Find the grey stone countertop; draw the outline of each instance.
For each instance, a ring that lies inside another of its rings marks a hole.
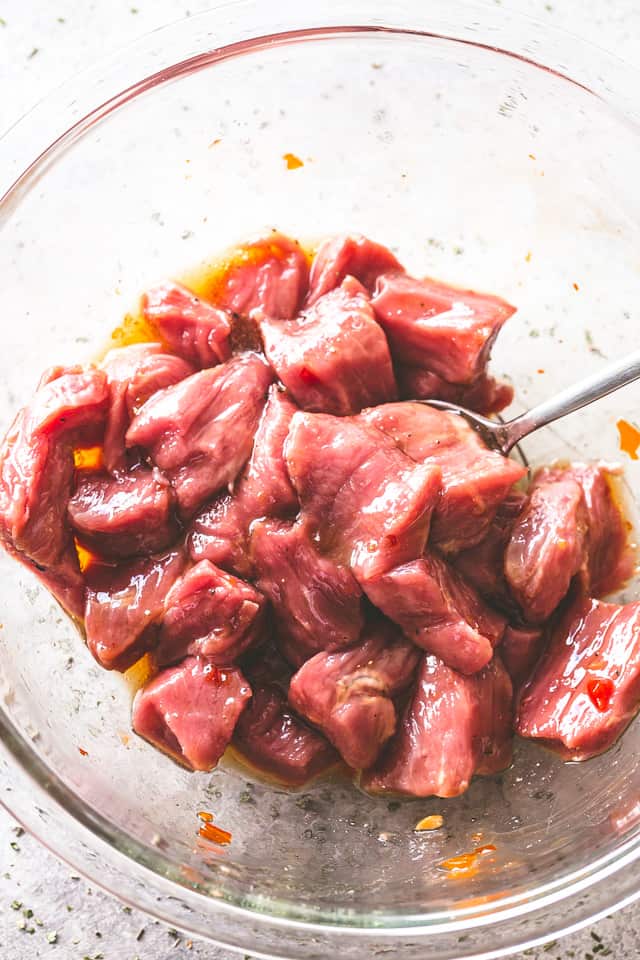
[[[0,960],[29,960],[46,957],[62,960],[229,960],[236,955],[194,940],[122,905],[72,873],[0,810]],[[163,24],[210,7],[206,0],[0,0],[0,132],[8,127],[49,91],[98,57]],[[493,0],[505,9],[525,13],[570,31],[637,64],[640,58],[640,2],[631,0]],[[538,960],[586,960],[638,960],[640,956],[640,907],[632,906],[568,938],[518,955]]]

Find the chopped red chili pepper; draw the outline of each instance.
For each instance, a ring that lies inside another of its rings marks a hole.
[[[604,712],[609,708],[612,697],[615,691],[614,683],[608,678],[594,678],[587,683],[587,692],[593,704],[599,712]]]

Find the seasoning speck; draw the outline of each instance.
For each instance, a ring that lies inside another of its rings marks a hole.
[[[415,825],[414,830],[416,832],[431,831],[436,830],[441,828],[444,822],[442,815],[435,814],[433,815],[425,816]]]
[[[531,262],[532,256],[532,255],[531,251],[528,251],[525,257],[525,260],[527,263]]]
[[[47,933],[46,937],[48,944],[53,944],[57,943],[58,935],[57,931],[52,931]]]
[[[34,47],[31,51],[28,56],[28,60],[34,58],[38,53],[40,48]]]
[[[619,441],[620,449],[629,455],[631,459],[638,460],[638,447],[640,447],[640,431],[630,423],[623,419],[619,419],[616,425],[619,432]]]
[[[574,290],[577,291],[579,290],[579,286],[578,283],[574,282],[573,281],[572,287],[573,285]]]
[[[282,157],[286,164],[288,170],[293,170],[302,167],[304,164],[302,160],[293,153],[285,153]]]
[[[84,757],[88,756],[88,752],[84,749],[82,747],[78,747],[78,750],[80,754]]]

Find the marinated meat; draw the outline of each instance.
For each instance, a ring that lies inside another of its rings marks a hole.
[[[206,559],[196,564],[177,580],[166,595],[165,608],[155,650],[156,660],[162,665],[178,661],[188,655],[198,655],[224,667],[233,663],[252,646],[263,639],[265,619],[265,598],[251,585],[223,571]]]
[[[432,464],[417,464],[407,456],[388,438],[359,418],[341,418],[320,414],[297,413],[293,418],[285,450],[285,457],[291,479],[300,499],[301,513],[321,551],[350,566],[361,584],[398,564],[420,557],[426,545],[432,512],[439,499],[441,476],[439,468]]]
[[[127,467],[125,444],[126,431],[132,418],[147,399],[159,390],[183,380],[194,372],[193,367],[180,357],[165,352],[159,343],[140,343],[110,350],[102,362],[102,368],[107,375],[109,387],[109,404],[103,444],[103,457],[106,469],[112,472],[125,471]]]
[[[545,636],[543,629],[539,627],[507,625],[499,649],[500,656],[506,669],[510,676],[515,690],[519,690],[530,677],[543,651]]]
[[[307,725],[288,707],[284,695],[276,685],[269,683],[256,685],[252,680],[253,698],[241,716],[236,726],[233,743],[244,759],[263,772],[287,785],[300,786],[339,763],[337,754],[321,734]]]
[[[105,374],[94,368],[71,367],[47,371],[31,404],[18,414],[5,438],[0,456],[0,539],[7,550],[36,574],[65,608],[76,618],[81,618],[84,605],[84,587],[66,514],[73,487],[74,469],[73,448],[87,435],[92,441],[101,437],[108,400],[107,384]]]
[[[297,667],[320,650],[336,650],[357,642],[363,624],[362,591],[348,568],[318,553],[307,527],[299,522],[292,524],[275,521],[260,521],[252,527],[251,554],[255,566],[257,587],[271,600],[280,647],[287,660]]]
[[[382,747],[396,729],[396,709],[393,699],[409,685],[421,653],[390,624],[381,623],[368,628],[356,646],[332,653],[320,652],[307,661],[292,678],[289,690],[289,701],[296,711],[322,730],[349,766],[355,769],[367,768],[374,763]]]
[[[457,404],[467,409],[475,411],[486,416],[499,413],[512,403],[514,394],[513,387],[508,383],[499,381],[484,372],[480,374],[469,384],[461,385],[448,383],[436,374],[426,369],[399,364],[395,364],[396,377],[401,399],[424,399],[431,400],[438,399]]]
[[[173,386],[157,392],[142,407],[131,423],[126,435],[127,447],[138,446],[148,451],[154,462],[171,479],[182,516],[189,517],[214,493],[234,481],[250,454],[255,430],[259,421],[272,377],[271,372],[260,357],[254,354],[245,354],[217,367],[201,371]]]
[[[154,288],[142,296],[142,314],[157,331],[170,350],[198,368],[210,367],[229,359],[231,355],[230,338],[232,326],[231,317],[226,311],[206,302],[179,284],[169,283]]]
[[[565,477],[536,483],[530,494],[528,502],[514,523],[504,557],[505,578],[527,621],[540,624],[551,615],[568,591],[572,579],[585,563],[588,514],[582,489],[577,481]]]
[[[308,261],[298,242],[274,230],[270,234],[244,245],[229,256],[222,269],[217,272],[211,287],[209,299],[218,306],[226,309],[232,313],[247,317],[256,311],[261,315],[286,320],[295,316],[307,292],[308,278]]]
[[[395,360],[429,370],[451,383],[470,384],[484,371],[492,345],[503,324],[516,310],[506,302],[497,297],[456,288],[428,278],[419,280],[397,272],[379,277],[372,303],[377,318],[388,337]]]
[[[117,567],[92,564],[86,572],[87,596],[85,615],[85,626],[87,646],[97,661],[106,669],[126,670],[155,645],[164,608],[165,597],[184,569],[185,559],[182,551],[176,550],[158,557],[148,557]]]
[[[339,287],[324,295],[295,319],[279,320],[268,314],[259,321],[265,353],[277,375],[302,409],[344,416],[359,412],[363,407],[395,399],[397,392],[390,353],[385,335],[375,319],[368,297],[361,284],[352,277],[347,277]]]
[[[177,538],[178,528],[172,513],[173,498],[170,485],[158,470],[140,466],[130,472],[116,476],[90,473],[80,477],[74,494],[68,504],[69,521],[82,544],[104,559],[117,560],[158,552],[170,546]]]
[[[623,732],[640,707],[640,601],[620,606],[585,597],[579,591],[552,631],[548,647],[534,675],[523,691],[515,724],[516,732],[521,736],[540,740],[566,759],[583,760],[607,750]]]
[[[394,271],[403,272],[403,268],[392,253],[385,247],[358,234],[332,237],[320,244],[312,261],[309,280],[309,290],[305,306],[311,306],[321,297],[342,284],[347,275],[353,277],[359,281],[371,295],[377,279],[380,274]]]
[[[487,606],[477,593],[437,553],[427,552],[423,558],[393,569],[366,583],[365,590],[370,601],[400,626],[408,638],[420,647],[437,656],[449,666],[465,674],[473,674],[480,670],[491,660],[494,648],[500,640],[505,628],[505,618]]]
[[[187,658],[178,665],[164,670],[136,694],[133,707],[132,724],[136,733],[190,769],[208,772],[214,768],[231,740],[236,725],[251,696],[251,688],[238,668],[220,669],[197,658]]]
[[[248,536],[251,523],[258,518],[282,518],[294,515],[298,507],[298,501],[287,472],[283,450],[293,415],[298,409],[276,384],[270,387],[269,396],[256,432],[251,457],[244,472],[235,487],[234,494],[219,497],[194,518],[188,540],[190,552],[194,560],[207,559],[240,575],[251,574],[251,566],[248,556]]]
[[[474,773],[491,774],[505,768],[511,761],[512,688],[509,677],[497,655],[482,672],[472,677],[465,677],[448,667],[436,657],[428,655],[423,658],[414,695],[406,708],[397,732],[388,743],[377,764],[362,775],[361,786],[366,790],[375,793],[391,792],[423,797],[429,796],[450,797],[457,796],[466,790]]]

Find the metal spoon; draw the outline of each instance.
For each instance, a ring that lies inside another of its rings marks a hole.
[[[578,382],[519,416],[507,422],[496,422],[456,404],[438,400],[422,400],[416,401],[461,415],[481,437],[486,445],[506,456],[519,441],[541,427],[580,409],[593,402],[640,378],[640,349],[608,366],[603,370]]]

